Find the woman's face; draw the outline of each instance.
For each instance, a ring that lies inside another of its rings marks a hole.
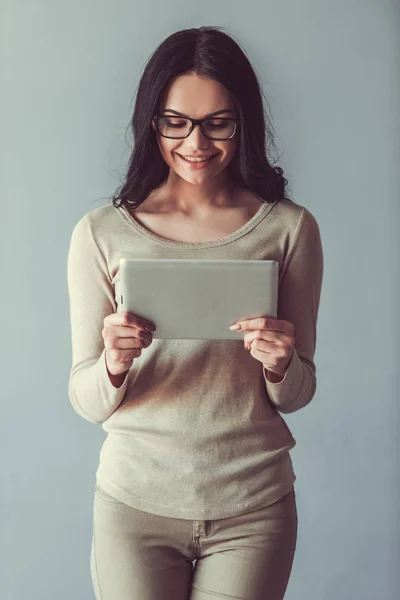
[[[203,135],[200,126],[196,126],[187,138],[181,139],[173,139],[162,137],[157,131],[157,139],[160,151],[166,163],[178,176],[192,184],[199,184],[218,176],[227,166],[233,157],[238,143],[238,127],[232,139],[222,141],[210,140]],[[179,118],[176,113],[195,119],[201,119],[218,111],[212,126],[220,124],[217,117],[238,117],[234,104],[227,90],[215,80],[192,74],[179,76],[169,87],[161,100],[159,115],[171,116],[173,124],[179,124]],[[212,157],[211,159],[200,163],[189,162],[181,157],[197,157]],[[153,120],[152,127],[156,130]]]

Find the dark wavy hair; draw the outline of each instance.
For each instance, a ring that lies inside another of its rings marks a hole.
[[[227,168],[233,184],[238,187],[248,189],[266,203],[287,199],[292,200],[284,194],[288,182],[283,175],[283,169],[272,164],[267,155],[267,150],[274,146],[273,129],[263,103],[264,96],[256,74],[243,50],[221,27],[203,26],[175,32],[162,42],[148,60],[138,86],[133,116],[129,127],[133,131],[134,146],[123,182],[111,200],[115,207],[137,208],[156,187],[160,186],[167,178],[169,169],[159,150],[155,132],[151,126],[152,117],[159,113],[160,99],[171,82],[180,75],[195,74],[216,80],[230,92],[239,114],[240,124],[238,131],[240,139],[235,153]]]

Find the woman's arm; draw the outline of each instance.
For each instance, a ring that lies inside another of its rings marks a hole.
[[[72,364],[69,381],[69,394],[71,403],[74,409],[80,416],[93,423],[102,423],[113,413],[123,400],[128,380],[128,371],[122,376],[114,377],[109,374],[106,364],[104,342],[102,337],[103,321],[106,316],[116,311],[114,292],[106,261],[92,233],[89,215],[85,215],[74,228],[71,239],[68,257],[68,283],[72,348]]]
[[[294,325],[295,346],[292,358],[283,377],[277,376],[263,369],[266,386],[269,397],[276,409],[283,413],[291,413],[307,405],[312,399],[316,390],[316,370],[314,361],[317,333],[317,321],[323,277],[323,252],[319,228],[316,220],[310,211],[303,207],[291,245],[281,269],[280,276],[278,306],[278,319],[286,320]]]

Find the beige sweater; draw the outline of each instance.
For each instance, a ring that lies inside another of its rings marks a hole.
[[[111,204],[92,210],[79,220],[72,234],[68,258],[68,283],[72,337],[72,363],[69,386],[70,401],[78,414],[92,423],[101,424],[108,435],[102,446],[96,480],[109,494],[133,507],[159,515],[189,519],[215,519],[229,517],[273,503],[290,491],[296,478],[289,453],[296,443],[281,414],[294,412],[311,402],[316,390],[314,355],[316,344],[316,328],[323,273],[323,256],[319,228],[314,216],[304,207],[285,200],[278,203],[262,204],[256,215],[236,232],[212,242],[192,243],[170,241],[154,234],[141,225],[123,208],[118,209]],[[120,388],[112,386],[106,370],[104,345],[101,333],[105,316],[117,310],[115,287],[118,283],[118,262],[121,257],[132,258],[231,259],[274,259],[280,263],[278,317],[294,324],[295,350],[284,379],[278,383],[268,382],[261,363],[248,352],[240,340],[155,340],[134,362]]]

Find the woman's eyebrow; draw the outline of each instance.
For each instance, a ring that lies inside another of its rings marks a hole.
[[[222,113],[233,113],[233,111],[228,109],[224,109],[205,115],[204,119],[205,118],[209,118]],[[190,118],[187,114],[180,113],[172,109],[167,108],[160,112],[171,112],[179,116],[183,117]]]

